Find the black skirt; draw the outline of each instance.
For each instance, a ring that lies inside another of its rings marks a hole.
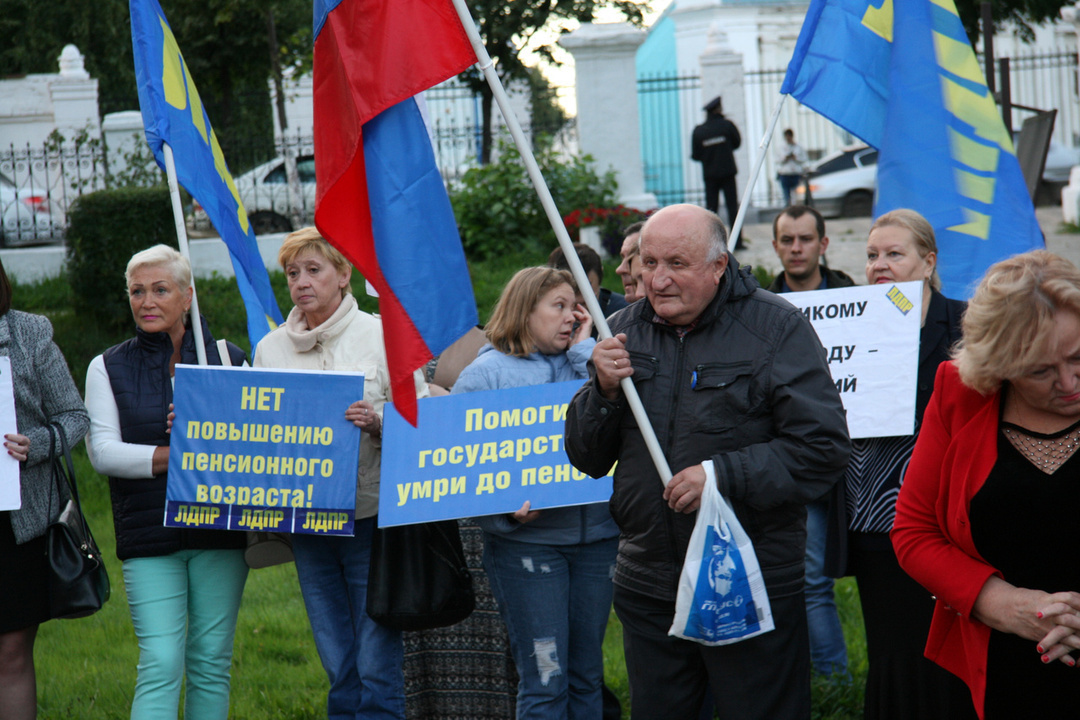
[[[0,635],[37,625],[49,619],[48,580],[48,567],[46,555],[46,541],[44,535],[22,544],[16,544],[11,522],[11,512],[0,512]]]
[[[864,720],[977,720],[974,704],[967,686],[958,678],[925,657],[924,652],[934,608],[933,597],[900,568],[887,533],[851,532],[849,536],[849,555],[854,564],[865,624],[868,662],[867,682],[865,695]]]

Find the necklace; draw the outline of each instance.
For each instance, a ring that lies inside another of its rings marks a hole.
[[[1050,435],[1041,434],[1007,422],[1001,422],[1002,433],[1023,456],[1045,474],[1052,474],[1071,458],[1080,446],[1080,422],[1058,433]]]

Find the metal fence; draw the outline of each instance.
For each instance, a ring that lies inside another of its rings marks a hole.
[[[10,146],[0,149],[0,245],[24,245],[57,242],[63,239],[69,209],[76,198],[85,193],[126,184],[150,184],[164,181],[163,173],[156,167],[145,145],[140,144],[135,152],[110,152],[99,139],[85,142],[48,142],[35,146]],[[301,186],[299,222],[312,223],[315,192],[313,136],[292,134],[277,138],[272,147],[258,141],[247,145],[234,143],[227,159],[238,191],[257,233],[286,230],[294,224],[284,164],[286,151],[297,157]],[[481,129],[477,124],[461,123],[435,116],[431,128],[437,166],[448,185],[458,182],[468,169],[479,165]],[[557,151],[568,155],[578,152],[576,123],[571,121],[558,128],[536,129],[550,138]],[[185,207],[189,230],[211,231],[209,220],[195,204]],[[498,123],[493,129],[494,140],[511,141],[504,124]],[[532,138],[533,128],[524,127],[527,138]]]
[[[680,202],[703,203],[703,188],[698,166],[689,159],[689,138],[693,128],[700,120],[702,102],[700,77],[671,75],[640,78],[637,84],[646,190],[655,194],[662,205]],[[1013,56],[1009,61],[1013,103],[1038,108],[1059,110],[1052,139],[1067,147],[1080,147],[1080,94],[1078,90],[1077,52],[1071,51]],[[791,97],[783,103],[777,126],[778,133],[787,128],[794,130],[797,142],[805,148],[812,161],[857,142],[857,138]],[[749,167],[739,169],[747,175],[761,152],[758,147],[780,95],[785,69],[746,72],[744,76],[746,107],[745,127],[740,128],[749,158]],[[765,160],[758,181],[750,190],[754,207],[775,208],[781,204],[782,193],[776,180],[775,155],[771,150]],[[1016,108],[1013,117],[1014,127],[1018,127],[1029,112]]]
[[[704,190],[701,176],[694,165],[688,162],[690,133],[700,117],[701,97],[701,81],[699,76],[650,76],[639,78],[637,82],[643,168],[646,191],[654,194],[661,205],[683,202],[703,203]]]
[[[66,215],[71,204],[80,194],[102,188],[107,174],[105,154],[99,142],[65,143],[47,142],[39,146],[11,145],[0,149],[0,212],[2,216],[0,227],[0,245],[7,246],[49,243],[62,239],[66,225]]]
[[[1015,55],[1009,59],[1011,98],[1013,103],[1043,110],[1058,109],[1052,140],[1069,147],[1080,147],[1080,95],[1078,91],[1078,56],[1076,52],[1063,50],[1051,53]],[[1012,126],[1018,129],[1021,123],[1030,114],[1026,110],[1014,109]],[[995,70],[998,88],[1002,88],[999,65]],[[980,65],[984,67],[984,60],[981,54],[979,58]]]

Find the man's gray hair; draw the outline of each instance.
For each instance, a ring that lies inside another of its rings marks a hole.
[[[707,235],[709,242],[708,254],[706,259],[708,263],[714,262],[727,252],[728,230],[721,219],[713,213],[709,213]]]

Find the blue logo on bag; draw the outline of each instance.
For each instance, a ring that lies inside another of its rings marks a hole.
[[[753,599],[742,557],[729,534],[721,535],[715,526],[709,525],[702,560],[695,588],[693,603],[688,616],[685,635],[710,641],[740,638],[757,632],[760,628],[759,614]]]

